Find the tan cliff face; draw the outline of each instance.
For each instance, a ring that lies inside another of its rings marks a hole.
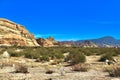
[[[42,38],[37,39],[38,44],[39,44],[43,47],[56,47],[60,46],[59,42],[55,41],[55,39],[51,37],[50,37],[46,39]]]
[[[15,23],[6,19],[0,18],[0,46],[15,46],[13,45],[22,46],[39,46],[39,45],[36,41],[33,35],[28,32],[23,26]]]

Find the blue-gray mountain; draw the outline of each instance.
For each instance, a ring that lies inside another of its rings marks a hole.
[[[90,45],[97,45],[99,47],[120,47],[120,40],[113,38],[115,37],[108,36],[106,36],[101,38],[95,39],[85,40],[71,41],[63,41],[60,43],[65,44],[71,44],[72,46],[81,47],[79,46]]]

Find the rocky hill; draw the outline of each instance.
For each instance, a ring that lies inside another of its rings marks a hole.
[[[94,48],[99,46],[97,45],[91,41],[87,40],[85,41],[84,41],[77,46],[84,47],[89,47],[87,48],[92,47],[90,48],[94,47]]]
[[[43,38],[38,38],[37,41],[40,46],[45,47],[56,47],[60,46],[59,42],[57,42],[54,38],[50,37],[49,37],[45,39]]]
[[[28,32],[22,25],[18,24],[15,23],[11,21],[6,19],[0,18],[0,46],[12,46],[16,45],[17,46],[39,46],[39,45],[36,41],[36,40],[33,35]]]
[[[115,37],[110,36],[106,36],[101,38],[89,40],[95,43],[101,47],[120,47],[120,40],[113,38]]]
[[[98,47],[98,45],[97,45],[91,41],[87,40],[83,41],[65,41],[59,42],[66,47],[68,47],[68,46],[65,45],[69,45],[69,47],[86,47],[90,48],[88,47]]]
[[[91,39],[89,40],[90,39],[86,40],[70,41],[62,41],[61,44],[64,44],[62,45],[67,44],[68,44],[72,46],[79,47],[120,47],[120,40],[113,38],[115,37],[108,36],[106,36],[101,38],[95,39]]]

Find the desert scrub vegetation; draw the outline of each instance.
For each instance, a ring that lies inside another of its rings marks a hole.
[[[23,56],[27,58],[34,59],[38,59],[39,61],[43,60],[41,61],[45,60],[43,61],[48,61],[49,58],[53,59],[55,58],[60,59],[64,59],[64,58],[63,54],[68,52],[72,53],[70,54],[71,58],[72,56],[76,57],[77,60],[77,56],[76,56],[73,54],[80,55],[78,54],[83,54],[87,56],[94,55],[105,55],[101,57],[106,57],[106,55],[110,56],[107,54],[112,54],[112,56],[116,56],[120,54],[120,48],[88,48],[72,47],[67,48],[69,47],[53,47],[49,48],[39,47],[23,47],[15,46],[11,47],[1,47],[0,49],[0,53],[1,55],[4,51],[8,51],[9,54],[14,57],[19,57]],[[16,52],[16,49],[21,50],[20,52]],[[102,62],[104,59],[106,58],[102,58]],[[74,58],[71,59],[74,61]],[[78,59],[77,61],[79,62]]]
[[[102,55],[99,61],[105,61],[106,59],[109,60],[113,60],[113,54],[109,53],[105,53],[107,54]]]
[[[81,64],[77,64],[72,66],[72,71],[82,72],[86,72],[90,69],[89,65]]]
[[[28,67],[27,66],[22,64],[17,64],[19,65],[15,65],[15,73],[28,73]]]
[[[69,55],[67,60],[70,61],[71,66],[72,65],[76,64],[83,63],[86,61],[86,56],[84,55],[85,54],[77,51],[73,51],[69,53],[71,54]]]
[[[116,67],[109,68],[111,69],[106,69],[106,70],[109,74],[109,76],[114,77],[120,77],[120,67],[114,66]]]

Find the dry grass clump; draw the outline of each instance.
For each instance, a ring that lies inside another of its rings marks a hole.
[[[26,65],[20,64],[18,65],[16,65],[15,68],[15,73],[28,73],[28,67]]]
[[[45,67],[44,65],[46,72],[44,73],[48,74],[51,74],[55,72],[51,69],[51,66],[46,65]]]
[[[120,67],[114,66],[116,67],[109,68],[111,69],[107,69],[104,71],[107,71],[111,77],[120,77]]]
[[[0,68],[3,69],[5,67],[12,67],[14,65],[10,62],[0,62]]]
[[[80,72],[78,71],[83,72],[87,72],[89,70],[90,66],[85,64],[77,64],[73,66],[72,67],[72,71],[77,71]]]

